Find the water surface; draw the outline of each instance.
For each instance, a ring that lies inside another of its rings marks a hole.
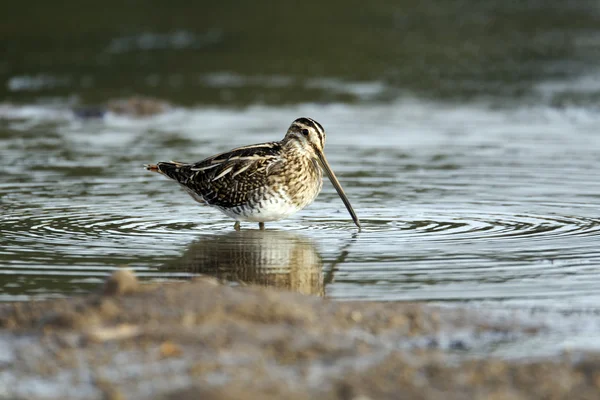
[[[454,104],[406,99],[388,104],[272,107],[258,106],[242,109],[206,108],[176,108],[148,119],[107,114],[104,119],[82,120],[64,106],[3,106],[2,140],[3,178],[0,188],[2,204],[2,300],[59,296],[93,290],[109,270],[127,265],[146,279],[181,279],[202,271],[236,281],[257,283],[307,281],[302,291],[339,299],[469,301],[561,308],[596,307],[599,302],[600,220],[597,213],[600,185],[597,173],[600,151],[594,144],[598,119],[594,109],[577,107],[558,109],[547,106],[500,108],[487,104]],[[215,210],[198,205],[175,184],[142,169],[142,163],[173,159],[194,161],[235,146],[281,138],[290,122],[303,114],[315,118],[327,128],[327,154],[364,226],[358,233],[334,189],[328,183],[314,204],[287,220],[268,224],[266,233],[257,232],[255,224],[243,224],[244,232],[236,237],[231,220]],[[265,273],[248,274],[238,269],[254,266]]]
[[[430,301],[450,307],[465,304],[510,315],[518,308],[519,318],[540,320],[552,327],[549,334],[483,351],[512,355],[553,354],[559,348],[597,349],[600,275],[600,174],[599,116],[600,10],[596,1],[525,0],[518,2],[460,0],[287,2],[141,2],[108,0],[86,5],[67,0],[60,7],[48,2],[7,4],[0,20],[0,301],[22,301],[93,292],[114,268],[129,267],[146,281],[188,279],[198,274],[211,274],[233,285],[260,284],[340,300]],[[176,185],[143,169],[142,164],[171,159],[193,161],[242,145],[281,139],[292,120],[303,115],[317,119],[328,130],[326,153],[364,226],[358,233],[335,190],[328,183],[314,204],[287,220],[269,224],[263,233],[250,223],[234,233],[232,221],[215,210],[198,205]],[[155,97],[151,104],[130,100],[136,95]]]

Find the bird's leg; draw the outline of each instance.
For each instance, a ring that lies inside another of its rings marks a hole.
[[[234,225],[234,229],[237,231],[240,231],[240,222],[238,221],[236,221]]]
[[[265,226],[264,222],[259,222],[259,229],[261,230],[265,230]]]

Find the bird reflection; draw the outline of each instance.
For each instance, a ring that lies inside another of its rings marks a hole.
[[[324,296],[323,261],[311,239],[293,233],[273,230],[242,230],[220,235],[204,236],[190,245],[182,257],[166,266],[170,270],[176,269],[215,276],[219,279],[249,284],[255,284],[263,286],[271,286],[307,294]]]

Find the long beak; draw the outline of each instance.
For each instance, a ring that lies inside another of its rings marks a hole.
[[[354,222],[359,229],[359,231],[361,227],[360,222],[349,201],[344,191],[329,164],[322,151],[317,151],[318,160],[320,163],[343,202],[351,216]]]

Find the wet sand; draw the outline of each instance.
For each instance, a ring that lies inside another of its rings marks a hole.
[[[182,399],[202,398],[225,399],[251,398],[326,399],[597,399],[600,392],[600,357],[593,354],[568,354],[542,359],[502,359],[484,356],[472,349],[534,337],[545,330],[545,326],[504,317],[497,318],[467,309],[434,307],[421,304],[362,302],[336,302],[321,298],[257,287],[233,287],[222,285],[213,278],[198,278],[190,282],[140,285],[131,273],[121,269],[108,280],[100,292],[89,296],[38,302],[4,304],[0,309],[0,398],[144,399],[149,398]]]

